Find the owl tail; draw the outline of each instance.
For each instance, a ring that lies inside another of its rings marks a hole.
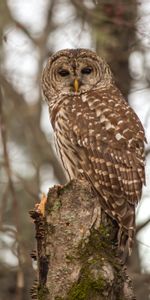
[[[130,256],[132,251],[134,239],[135,237],[135,213],[134,209],[136,209],[132,207],[132,209],[122,218],[121,223],[119,226],[118,237],[118,244],[119,252],[121,252],[121,255],[124,261],[126,261],[127,257]]]
[[[123,197],[123,198],[119,195],[115,195],[115,198],[114,196],[110,194],[108,198],[108,193],[102,191],[98,193],[101,195],[100,200],[101,205],[105,212],[112,218],[117,222],[119,228],[118,233],[117,239],[118,245],[119,255],[121,259],[125,264],[126,261],[128,256],[131,255],[134,240],[135,234],[135,204],[133,204],[127,201],[127,199]]]

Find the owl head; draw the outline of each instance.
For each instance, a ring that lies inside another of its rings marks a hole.
[[[58,97],[58,95],[67,95],[69,96],[74,95],[78,95],[86,92],[90,90],[98,89],[102,87],[107,85],[109,87],[112,81],[112,74],[109,67],[105,61],[94,52],[90,50],[86,49],[65,49],[58,52],[50,57],[43,72],[42,79],[42,86],[44,95],[48,101],[54,97]]]

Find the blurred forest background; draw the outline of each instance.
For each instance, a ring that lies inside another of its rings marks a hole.
[[[148,141],[150,141],[150,19],[150,0],[89,0],[85,1],[77,0],[0,0],[0,34],[1,38],[0,49],[1,70],[0,79],[1,84],[0,95],[0,123],[1,137],[0,160],[1,165],[0,176],[0,300],[30,300],[30,289],[35,278],[36,266],[29,253],[35,248],[34,227],[28,213],[39,200],[42,192],[47,192],[49,187],[56,183],[65,183],[65,177],[55,154],[52,131],[50,126],[47,106],[42,100],[40,89],[40,78],[43,65],[49,55],[54,52],[63,48],[71,48],[84,47],[92,49],[104,57],[111,66],[116,78],[117,83],[131,105],[139,116],[145,128]],[[144,190],[142,200],[137,210],[137,238],[132,256],[129,262],[129,271],[133,279],[138,300],[150,299],[150,238],[149,229],[150,213],[149,190],[150,176],[149,143],[146,148],[147,160],[147,186]]]

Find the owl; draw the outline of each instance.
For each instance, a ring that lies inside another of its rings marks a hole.
[[[111,71],[105,60],[92,51],[87,49],[66,49],[58,52],[49,58],[42,75],[42,91],[49,108],[51,123],[55,133],[57,149],[64,168],[69,179],[79,178],[88,181],[96,192],[99,197],[102,209],[112,218],[118,223],[118,246],[122,252],[127,251],[130,255],[134,238],[135,224],[135,209],[136,205],[141,198],[142,186],[145,182],[144,161],[144,141],[146,141],[143,128],[137,116],[125,100],[122,94],[116,85]]]

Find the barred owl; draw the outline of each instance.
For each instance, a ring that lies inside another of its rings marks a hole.
[[[105,212],[112,218],[116,220],[119,227],[118,234],[118,246],[124,252],[126,248],[129,254],[131,251],[135,227],[135,207],[141,196],[142,186],[145,182],[144,163],[144,145],[145,137],[143,128],[137,116],[124,99],[122,94],[115,84],[110,68],[104,60],[92,51],[85,49],[66,49],[58,52],[50,57],[43,72],[42,79],[42,89],[44,97],[48,104],[49,108],[50,116],[56,139],[57,148],[64,168],[70,179],[77,178],[86,179],[92,186],[99,196],[101,205]]]

